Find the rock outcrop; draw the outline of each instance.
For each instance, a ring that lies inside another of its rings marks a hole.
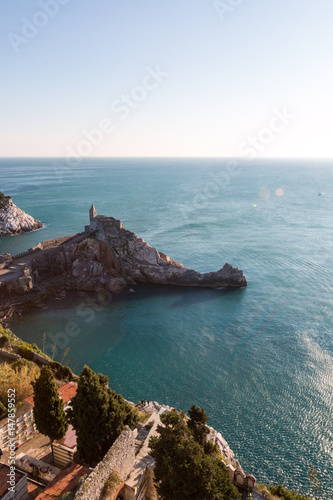
[[[3,316],[8,315],[8,311],[28,307],[42,301],[49,296],[57,296],[66,289],[71,290],[117,292],[128,286],[133,286],[138,282],[189,287],[230,288],[238,288],[247,286],[246,279],[242,271],[227,264],[219,271],[202,274],[193,270],[188,269],[178,262],[147,244],[146,242],[118,224],[117,227],[110,225],[107,229],[90,231],[69,237],[42,243],[38,245],[38,253],[34,247],[20,258],[9,263],[6,269],[0,271],[0,312],[7,311]]]
[[[0,237],[18,234],[20,233],[33,231],[42,227],[42,223],[38,221],[38,220],[27,214],[15,205],[12,201],[10,197],[0,193]]]
[[[226,263],[219,271],[206,273],[203,274],[187,268],[180,263],[152,247],[134,233],[123,228],[112,227],[106,230],[97,232],[96,237],[105,241],[113,253],[115,259],[120,267],[122,275],[126,280],[130,282],[130,280],[148,283],[177,285],[182,286],[218,288],[224,287],[233,288],[245,287],[247,284],[246,279],[242,271]]]

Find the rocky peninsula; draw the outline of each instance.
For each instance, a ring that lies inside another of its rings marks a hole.
[[[27,214],[15,205],[12,201],[11,197],[4,194],[0,192],[0,237],[13,235],[25,232],[33,231],[42,227],[42,223],[38,221],[38,220]]]
[[[119,292],[128,286],[134,286],[137,282],[156,284],[212,288],[240,288],[248,285],[242,271],[226,263],[220,270],[203,274],[185,267],[180,263],[152,247],[134,233],[125,229],[120,221],[111,217],[99,216],[93,206],[90,210],[90,225],[86,226],[84,232],[71,236],[45,241],[12,259],[10,255],[2,256],[2,265],[0,260],[0,317],[7,317],[19,309],[24,310],[66,290]]]

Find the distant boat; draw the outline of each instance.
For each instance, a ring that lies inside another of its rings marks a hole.
[[[323,194],[320,192],[319,191],[318,196],[321,196]]]

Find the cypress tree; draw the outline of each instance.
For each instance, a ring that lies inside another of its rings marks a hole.
[[[72,407],[68,412],[70,422],[76,430],[77,438],[78,451],[86,463],[90,465],[101,460],[116,439],[122,431],[125,425],[133,426],[137,423],[137,415],[123,397],[117,394],[108,387],[108,378],[102,374],[97,374],[87,366],[85,366],[80,376],[77,393],[72,400]]]
[[[49,437],[51,442],[63,438],[68,428],[68,423],[66,414],[64,410],[64,406],[63,402],[59,396],[53,373],[49,367],[45,366],[41,370],[39,378],[34,382],[32,383],[34,392],[34,405],[33,412],[35,423],[39,432]]]

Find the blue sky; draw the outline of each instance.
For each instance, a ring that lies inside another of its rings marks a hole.
[[[333,0],[191,0],[131,0],[0,0],[1,95],[0,156],[192,156],[221,157],[226,156],[299,157],[333,157],[333,71],[332,67],[333,37]]]

